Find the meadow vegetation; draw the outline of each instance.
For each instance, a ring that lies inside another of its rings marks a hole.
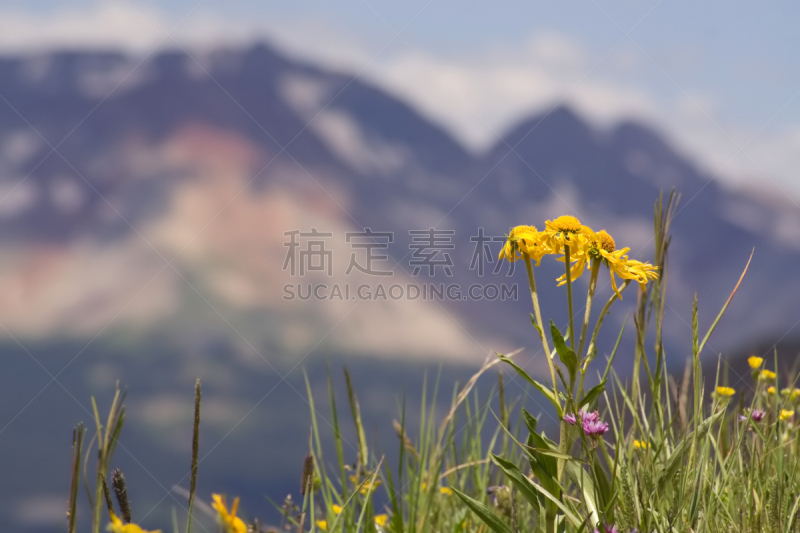
[[[406,422],[405,401],[393,424],[401,450],[392,461],[369,447],[354,386],[346,370],[347,415],[339,411],[331,378],[328,387],[333,442],[323,442],[310,385],[307,389],[312,424],[308,455],[299,469],[299,493],[275,504],[281,520],[267,525],[240,508],[238,499],[216,493],[202,502],[196,491],[201,403],[199,380],[196,387],[194,440],[187,515],[164,530],[191,532],[197,511],[212,514],[221,532],[273,531],[378,532],[543,532],[800,532],[800,452],[795,411],[800,395],[793,376],[776,374],[776,361],[753,355],[748,361],[752,372],[748,384],[723,384],[720,370],[708,391],[700,359],[706,344],[742,282],[748,267],[707,331],[699,331],[697,298],[691,310],[693,338],[683,376],[669,374],[662,336],[668,273],[669,228],[679,198],[673,193],[655,204],[653,263],[636,260],[605,231],[595,231],[571,215],[545,222],[543,230],[524,225],[513,228],[499,258],[524,263],[531,294],[531,337],[548,361],[549,381],[530,375],[514,361],[516,353],[493,356],[470,380],[453,391],[448,413],[437,417],[437,393],[423,400],[413,432]],[[82,424],[75,428],[67,530],[74,533],[80,481],[84,479],[92,510],[92,532],[144,533],[131,514],[122,473],[109,471],[125,415],[124,394],[118,392],[104,421],[95,405],[95,426],[90,443]],[[494,398],[478,398],[476,380],[503,367],[543,399],[558,419],[557,433],[545,435],[536,416],[508,397],[500,372]],[[562,261],[565,273],[555,282],[563,286],[569,315],[544,321],[537,292],[536,267],[544,260]],[[624,294],[637,302],[633,317],[635,344],[622,347],[622,330],[613,346],[596,346],[604,320]],[[340,417],[353,417],[357,454],[345,453]],[[600,274],[610,276],[611,294],[596,314],[595,295]],[[589,276],[588,290],[577,313],[573,298],[574,281],[584,274]],[[617,369],[613,363],[621,349],[633,354],[633,368]],[[98,458],[88,475],[90,451]],[[562,332],[554,319],[569,325]]]

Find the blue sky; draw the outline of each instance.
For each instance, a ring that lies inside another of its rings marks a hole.
[[[670,0],[553,2],[513,0],[476,1],[472,0],[338,0],[334,1],[178,0],[155,2],[147,0],[24,0],[6,0],[0,10],[0,49],[28,51],[64,44],[90,46],[122,45],[141,55],[148,52],[180,23],[172,37],[189,50],[266,38],[293,55],[360,75],[405,99],[475,149],[482,149],[528,113],[541,111],[561,100],[572,105],[601,128],[628,117],[654,123],[677,147],[728,184],[753,186],[767,183],[800,199],[800,44],[800,4],[788,1],[765,3],[738,0],[723,2]]]

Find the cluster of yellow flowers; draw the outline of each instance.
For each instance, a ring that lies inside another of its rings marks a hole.
[[[212,501],[211,506],[217,513],[219,523],[224,533],[247,533],[248,529],[245,523],[241,518],[237,517],[237,512],[239,501],[238,497],[235,498],[229,511],[225,496],[218,494],[212,494]],[[161,533],[161,530],[151,531],[146,531],[136,524],[132,523],[124,523],[111,511],[108,531],[115,533]]]
[[[389,520],[389,516],[386,514],[376,514],[374,518],[376,528],[381,528],[385,527]],[[317,520],[316,523],[317,528],[323,531],[327,531],[328,527],[328,524],[326,520]],[[339,515],[343,509],[341,506],[335,504],[331,507],[335,515]]]
[[[658,277],[656,266],[628,258],[629,248],[616,249],[615,241],[604,229],[596,232],[572,216],[562,216],[550,221],[546,221],[544,231],[538,231],[535,226],[518,226],[512,229],[504,246],[499,255],[500,260],[505,259],[512,262],[527,257],[539,266],[541,259],[546,255],[564,255],[558,260],[566,261],[566,247],[569,247],[570,275],[572,280],[577,279],[594,258],[600,260],[609,268],[612,286],[617,294],[621,297],[615,281],[615,275],[623,279],[637,281],[644,291],[647,281]],[[566,283],[566,274],[558,278],[559,285]]]

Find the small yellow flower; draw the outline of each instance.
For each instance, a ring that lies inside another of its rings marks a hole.
[[[239,502],[239,497],[235,497],[229,512],[226,503],[226,499],[224,495],[212,494],[212,507],[218,514],[218,518],[226,533],[247,533],[247,527],[243,520],[236,516]]]
[[[546,237],[546,243],[551,248],[553,253],[562,253],[564,246],[570,246],[570,253],[576,255],[586,242],[586,238],[583,234],[584,227],[578,219],[572,216],[565,215],[557,218],[551,221],[546,221],[544,233]]]
[[[760,376],[760,379],[768,381],[769,380],[774,380],[776,376],[775,372],[765,369],[763,369],[760,373],[759,378]]]
[[[107,530],[113,533],[161,533],[161,530],[157,530],[149,532],[141,528],[137,525],[133,523],[124,524],[112,511],[110,517],[111,521],[108,526]]]
[[[642,450],[650,448],[650,444],[644,441],[640,441],[635,439],[634,442],[634,448],[638,450]]]
[[[366,495],[381,485],[381,479],[376,479],[372,482],[368,479],[364,481],[359,490],[362,495]],[[361,484],[356,476],[350,476],[350,480],[353,484],[357,486]]]
[[[769,386],[767,390],[768,394],[775,394],[776,389],[775,388],[774,386]]]
[[[794,388],[790,391],[789,396],[790,400],[795,401],[793,400],[797,400],[800,396],[800,389],[796,388]]]
[[[552,253],[546,242],[546,235],[538,231],[535,226],[518,226],[512,229],[504,246],[499,255],[499,260],[505,259],[512,262],[527,256],[539,266],[542,257],[548,253]]]
[[[374,517],[376,525],[380,527],[384,527],[386,524],[388,520],[388,515],[386,514],[379,514]]]
[[[317,528],[318,528],[323,531],[326,531],[327,529],[327,521],[325,520],[317,520],[316,523]]]
[[[748,363],[751,369],[757,369],[761,366],[763,362],[763,358],[755,356],[752,356],[748,358]]]
[[[716,393],[720,396],[725,397],[729,397],[735,394],[735,390],[733,388],[721,386],[716,388]]]
[[[440,487],[440,493],[448,496],[453,494],[453,492],[451,488],[447,487]]]
[[[592,259],[600,259],[609,269],[612,287],[618,297],[622,298],[617,286],[615,275],[622,279],[636,280],[644,290],[649,279],[654,279],[658,277],[657,268],[648,263],[644,263],[627,258],[628,248],[617,249],[613,237],[604,230],[596,232],[584,225],[581,234],[582,238],[579,242],[584,246],[575,249],[574,254],[571,246],[571,261],[574,260],[574,264],[570,268],[570,276],[573,281],[583,273],[586,265],[590,263]],[[562,275],[557,279],[559,286],[566,283],[566,275]],[[563,261],[566,257],[558,259]]]
[[[333,513],[337,515],[341,513],[342,509],[342,507],[338,505],[334,504],[332,506]]]
[[[780,420],[785,421],[790,420],[793,418],[794,414],[794,410],[788,410],[782,409],[780,413]]]

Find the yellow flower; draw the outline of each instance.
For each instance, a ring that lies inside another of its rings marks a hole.
[[[795,401],[793,400],[797,400],[800,396],[800,389],[796,388],[795,388],[790,391],[789,396],[790,400]]]
[[[374,519],[377,526],[382,527],[387,523],[388,519],[388,515],[386,514],[377,514],[379,515],[375,515]]]
[[[780,413],[780,420],[785,421],[790,420],[793,418],[794,414],[794,410],[788,410],[782,409]]]
[[[776,376],[775,372],[765,369],[763,369],[760,373],[760,379],[765,380],[774,380]]]
[[[628,258],[627,253],[629,248],[616,249],[616,244],[612,236],[604,230],[596,232],[583,225],[581,242],[583,246],[576,249],[574,255],[571,248],[571,259],[575,262],[570,268],[570,275],[572,280],[577,279],[583,272],[587,264],[593,259],[600,259],[609,269],[612,287],[618,297],[622,298],[616,283],[615,275],[623,279],[636,280],[644,290],[649,279],[654,279],[658,277],[657,268],[648,263],[644,263]],[[559,286],[566,283],[566,275],[562,275],[557,279]],[[562,261],[566,258],[558,258]]]
[[[227,508],[225,496],[217,494],[212,494],[212,507],[218,514],[219,522],[224,528],[226,533],[247,533],[247,526],[241,519],[236,516],[239,502],[239,497],[235,498],[229,512]]]
[[[334,504],[332,506],[333,513],[337,515],[341,513],[342,509],[342,507],[338,505]]]
[[[735,394],[735,390],[733,388],[721,386],[716,388],[716,392],[719,396],[728,397],[729,397]]]
[[[767,390],[768,393],[771,394],[775,394],[775,388],[774,386],[770,386]]]
[[[650,447],[650,444],[644,441],[634,440],[634,448],[638,450],[642,449],[646,449]]]
[[[376,478],[372,483],[370,480],[366,479],[363,481],[363,485],[359,489],[362,495],[366,495],[381,485],[381,480]],[[361,484],[357,476],[350,476],[350,481],[355,485]]]
[[[327,529],[327,522],[324,520],[317,520],[316,523],[317,528],[321,529],[322,531],[326,531]]]
[[[763,362],[763,358],[755,356],[752,356],[748,358],[748,363],[752,370],[753,369],[757,369],[761,366]]]
[[[448,496],[453,494],[453,492],[451,488],[447,487],[440,487],[440,493]]]
[[[539,266],[542,257],[548,253],[552,253],[546,242],[546,236],[542,232],[538,232],[535,226],[518,226],[512,229],[504,246],[499,255],[499,260],[505,259],[512,262],[524,257],[526,255]]]
[[[625,279],[631,279],[637,281],[644,292],[647,282],[651,279],[657,279],[659,275],[657,271],[658,267],[654,266],[649,263],[636,260],[628,260],[628,273],[630,277]]]
[[[138,525],[131,523],[124,524],[112,511],[110,515],[111,522],[108,526],[107,530],[113,533],[161,533],[161,530],[157,530],[149,532],[139,527]]]
[[[582,248],[586,241],[584,233],[584,227],[578,219],[572,216],[566,215],[557,218],[551,221],[546,221],[544,233],[546,237],[546,243],[552,249],[552,253],[562,253],[564,245],[570,246],[570,251],[571,255],[578,252]]]

